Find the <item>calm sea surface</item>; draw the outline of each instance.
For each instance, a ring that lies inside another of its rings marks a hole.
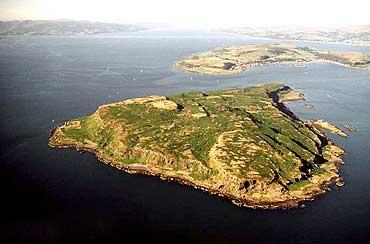
[[[331,64],[308,63],[305,67],[278,65],[253,68],[241,74],[226,76],[214,76],[186,73],[173,68],[174,62],[191,54],[227,45],[254,43],[275,43],[279,41],[254,39],[217,33],[197,32],[170,32],[151,31],[131,34],[63,37],[49,36],[30,36],[6,37],[0,40],[0,121],[1,237],[22,242],[28,242],[36,240],[49,242],[79,240],[83,241],[126,240],[131,238],[144,239],[179,239],[183,241],[255,243],[369,243],[370,239],[370,71],[351,69]],[[256,210],[237,207],[227,200],[187,187],[164,181],[151,177],[127,174],[100,163],[89,153],[80,153],[73,150],[50,149],[47,145],[49,131],[59,123],[94,112],[99,105],[134,97],[155,94],[164,95],[184,91],[196,90],[203,91],[234,87],[242,87],[265,82],[283,82],[304,93],[307,101],[289,103],[289,107],[302,119],[323,118],[336,125],[350,123],[361,131],[351,133],[348,139],[331,136],[334,141],[346,150],[345,163],[340,169],[346,184],[343,188],[337,188],[313,202],[306,204],[306,208],[289,210]],[[299,45],[323,49],[360,51],[370,54],[370,47],[358,47],[343,45],[298,42]],[[315,110],[305,108],[304,103],[314,104]]]

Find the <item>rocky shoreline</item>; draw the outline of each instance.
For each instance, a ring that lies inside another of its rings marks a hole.
[[[199,185],[196,184],[188,180],[173,176],[167,175],[158,171],[152,171],[144,167],[126,166],[103,157],[99,151],[91,148],[78,145],[66,144],[54,144],[52,139],[55,135],[57,127],[51,130],[49,143],[48,145],[53,148],[74,148],[78,151],[82,151],[91,153],[95,155],[98,161],[110,166],[114,167],[127,173],[159,177],[162,180],[175,182],[187,186],[199,189],[212,195],[216,195],[228,199],[237,206],[258,209],[287,209],[301,207],[305,207],[304,202],[316,200],[314,199],[330,190],[329,186],[338,182],[343,182],[342,178],[339,176],[323,182],[316,191],[312,192],[303,199],[291,199],[279,202],[269,203],[271,202],[259,202],[237,198],[236,196],[217,190]],[[340,161],[335,164],[336,169],[339,170]],[[338,186],[343,186],[344,184]]]
[[[333,134],[346,138],[348,137],[348,135],[340,129],[337,127],[331,124],[324,120],[320,119],[318,120],[312,120],[306,121],[313,126],[317,127],[319,129],[328,131]]]

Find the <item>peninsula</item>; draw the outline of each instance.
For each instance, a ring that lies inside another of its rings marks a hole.
[[[228,198],[237,205],[255,208],[290,208],[300,206],[303,202],[308,201],[325,192],[332,182],[342,182],[338,172],[338,167],[342,161],[340,157],[345,151],[335,145],[320,131],[310,124],[300,120],[284,105],[283,101],[301,98],[292,89],[281,84],[267,84],[241,89],[234,89],[202,93],[191,92],[168,96],[152,96],[137,98],[100,106],[94,114],[66,122],[52,130],[49,140],[50,147],[63,148],[74,147],[78,150],[93,152],[100,161],[124,171],[135,174],[142,174],[158,176],[163,179],[177,182]]]
[[[331,62],[348,67],[370,69],[370,56],[361,53],[353,52],[325,51],[316,50],[305,47],[297,47],[293,45],[283,44],[271,45],[249,45],[231,46],[217,49],[207,52],[195,54],[186,59],[176,63],[176,67],[186,71],[207,74],[233,74],[243,72],[249,67],[271,64],[292,63],[300,63],[316,61]]]

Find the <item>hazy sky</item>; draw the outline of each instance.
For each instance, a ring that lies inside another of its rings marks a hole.
[[[218,27],[246,25],[251,26],[271,25],[322,26],[363,24],[370,24],[370,0],[261,0],[250,1],[246,0],[136,0],[129,1],[125,0],[9,0],[0,0],[0,18],[5,20],[14,19],[68,19],[102,21],[139,22],[154,22],[167,23],[179,26],[190,27]]]

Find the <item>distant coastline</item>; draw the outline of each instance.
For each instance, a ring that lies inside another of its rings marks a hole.
[[[124,24],[108,23],[98,22],[84,21],[62,20],[16,20],[12,21],[0,21],[0,36],[28,35],[90,35],[107,33],[130,32],[135,32],[149,29],[149,27],[142,25]]]
[[[360,26],[349,26],[341,28],[316,28],[294,27],[245,27],[233,28],[226,30],[224,29],[220,30],[227,33],[240,34],[252,38],[281,40],[290,41],[302,41],[316,43],[323,43],[342,44],[356,46],[370,46],[370,25],[364,25]]]
[[[234,32],[225,32],[228,33],[237,34],[242,35],[248,38],[251,38],[259,40],[276,40],[281,41],[298,42],[298,41],[310,43],[330,44],[338,44],[351,46],[355,46],[366,47],[370,46],[370,40],[367,44],[367,42],[363,43],[357,43],[342,41],[330,41],[316,40],[296,39],[277,38],[271,37],[261,37],[250,35]]]

